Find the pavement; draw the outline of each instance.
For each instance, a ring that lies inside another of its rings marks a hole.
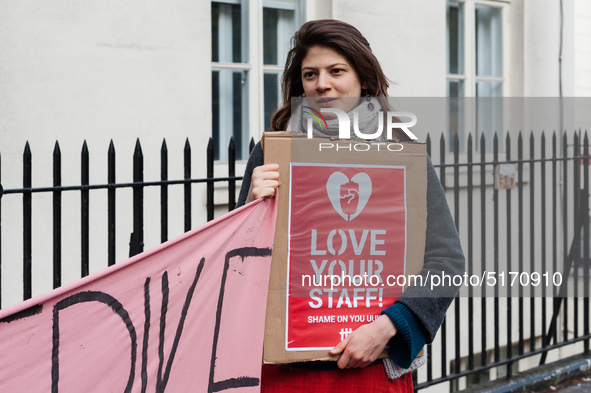
[[[463,393],[516,393],[525,392],[548,393],[560,392],[573,393],[591,393],[591,357],[588,355],[580,355],[536,368],[509,379],[496,380],[479,385],[475,385],[461,392]]]
[[[560,390],[561,392],[570,393],[586,393],[591,392],[591,382],[588,382],[584,383],[579,383],[578,385],[574,385]]]
[[[591,382],[586,382],[582,383],[578,383],[577,385],[570,386],[563,389],[558,389],[555,391],[559,391],[565,393],[587,393],[591,392]]]
[[[534,392],[538,393],[551,393],[555,392],[568,393],[591,393],[591,378],[587,377],[578,378],[571,380],[566,381],[556,386],[552,385],[542,390],[536,391]]]

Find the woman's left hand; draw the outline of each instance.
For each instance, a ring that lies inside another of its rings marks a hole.
[[[391,338],[396,334],[397,330],[393,323],[387,315],[381,315],[379,318],[368,324],[361,326],[352,333],[331,350],[329,354],[336,355],[342,353],[337,363],[338,367],[342,369],[347,368],[366,367],[377,359]]]

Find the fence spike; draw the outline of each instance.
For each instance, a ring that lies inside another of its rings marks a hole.
[[[89,274],[89,217],[90,213],[89,204],[89,189],[83,190],[81,192],[81,276],[84,277]],[[84,140],[81,153],[81,185],[89,185],[89,152],[86,140]]]
[[[143,212],[144,208],[143,201],[143,185],[134,185],[133,190],[133,231],[130,237],[130,257],[142,252],[144,247],[143,240],[143,232],[144,228],[143,217]],[[133,157],[133,183],[139,183],[143,182],[143,155],[139,138],[137,138]]]
[[[506,145],[505,143],[506,149],[506,159],[508,160],[510,159],[511,141],[510,134],[507,134],[505,139]]]
[[[211,179],[214,175],[214,149],[213,140],[210,136],[207,147],[206,162],[207,178]],[[209,180],[207,182],[207,220],[209,221],[213,220],[214,216],[214,200],[213,202],[214,194],[214,185],[213,181]]]
[[[168,240],[168,188],[167,184],[162,184],[160,188],[160,192],[161,220],[161,244]],[[168,181],[168,151],[166,141],[163,137],[161,148],[161,181]]]
[[[575,132],[573,135],[573,141],[574,153],[578,155],[580,142],[579,135],[576,131]],[[580,164],[580,162],[579,161],[575,161],[575,163]]]
[[[185,232],[189,231],[192,225],[191,221],[192,209],[192,203],[191,184],[187,182],[184,186],[184,201],[185,205],[184,214],[185,214],[184,221],[184,228]],[[184,153],[184,173],[185,179],[191,179],[191,148],[188,137],[185,142]]]
[[[27,140],[23,154],[23,188],[31,188],[32,168],[32,154],[30,146]]]
[[[25,300],[31,298],[32,292],[32,200],[31,191],[27,191],[23,193],[23,299]],[[32,188],[32,155],[29,143],[27,140],[23,155],[23,188],[28,189]]]
[[[441,134],[440,141],[440,175],[439,173],[440,182],[444,190],[446,189],[446,182],[445,171],[446,167],[445,163],[446,153],[446,143],[445,139],[444,134]]]
[[[134,156],[143,157],[143,155],[140,140],[141,139],[137,138],[136,141],[134,152]]]
[[[190,179],[191,175],[191,147],[188,139],[187,137],[184,147],[184,167],[185,179]]]
[[[61,239],[61,206],[62,204],[61,191],[55,189],[53,192],[53,289],[57,288],[61,286],[61,258],[62,254]],[[54,146],[53,157],[53,187],[61,187],[61,153],[58,141],[56,141]]]
[[[587,131],[585,131],[583,141],[583,150],[584,162],[583,160],[584,165],[588,166],[589,164],[589,141]]]
[[[164,138],[161,147],[161,180],[168,180],[168,151],[167,144],[165,139]]]
[[[54,146],[53,157],[53,170],[54,186],[60,186],[61,184],[61,150],[58,142],[57,140]]]
[[[108,253],[107,260],[108,266],[114,265],[116,261],[116,188],[110,187],[107,191],[108,205],[107,209],[108,221]],[[111,139],[109,144],[108,153],[107,152],[108,157],[107,180],[109,184],[116,184],[116,154],[113,140]]]
[[[86,140],[84,140],[81,152],[81,175],[82,183],[83,185],[87,185],[89,180],[88,178],[89,160],[89,151]]]
[[[233,136],[230,139],[228,150],[228,176],[231,178],[235,176],[235,171],[236,153],[235,144]],[[236,198],[235,193],[236,189],[234,180],[229,180],[228,185],[228,207],[229,211],[234,210],[236,203]]]
[[[107,156],[108,154],[108,183],[115,183],[116,179],[116,175],[115,168],[116,163],[115,158],[116,160],[116,154],[114,145],[113,140],[111,140],[109,146]]]

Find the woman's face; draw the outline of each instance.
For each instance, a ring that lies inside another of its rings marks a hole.
[[[304,90],[304,94],[308,99],[309,105],[315,109],[326,108],[336,108],[348,112],[355,108],[360,103],[358,98],[361,94],[362,86],[356,71],[347,60],[347,59],[337,52],[329,48],[318,46],[314,46],[309,50],[307,56],[302,60],[301,77]],[[345,99],[348,97],[354,97],[357,99]]]

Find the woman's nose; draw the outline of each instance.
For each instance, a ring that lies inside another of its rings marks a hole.
[[[317,82],[316,89],[320,91],[324,91],[330,88],[330,82],[328,73],[320,72],[318,76]]]

